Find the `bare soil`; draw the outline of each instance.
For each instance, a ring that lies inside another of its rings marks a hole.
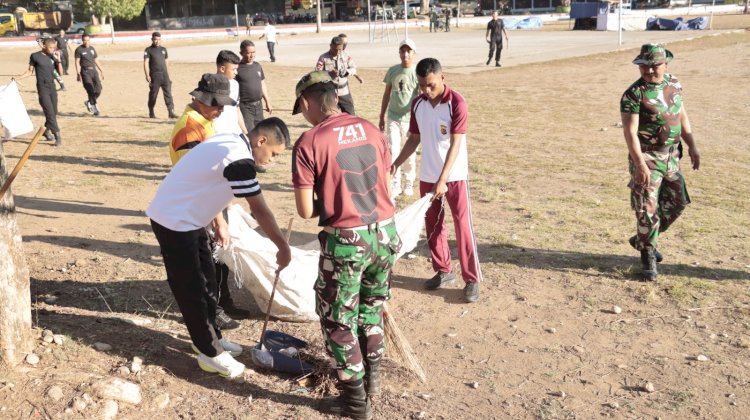
[[[746,121],[750,72],[750,32],[744,31],[669,44],[676,57],[669,69],[681,79],[702,161],[700,172],[683,165],[693,203],[659,242],[664,258],[657,283],[638,282],[639,260],[627,242],[635,227],[628,201],[626,151],[619,123],[619,97],[638,76],[631,50],[463,74],[447,72],[446,82],[467,97],[470,109],[469,150],[474,219],[484,280],[478,304],[464,304],[460,286],[432,292],[423,291],[422,281],[432,275],[428,249],[421,243],[412,259],[401,259],[394,271],[392,310],[428,374],[428,383],[421,384],[391,360],[385,365],[385,393],[374,401],[375,418],[742,418],[750,405],[750,201],[748,131]],[[146,118],[147,89],[139,62],[106,61],[101,118],[90,117],[83,107],[85,93],[70,75],[60,98],[60,121],[65,144],[60,149],[41,142],[12,188],[31,278],[34,328],[67,336],[63,346],[36,341],[33,351],[41,357],[39,365],[0,370],[0,418],[91,418],[103,406],[96,398],[80,412],[69,407],[99,378],[118,375],[141,385],[144,400],[140,405],[119,404],[121,418],[323,418],[316,407],[322,396],[293,377],[260,370],[248,372],[244,381],[228,381],[198,370],[189,341],[167,284],[157,244],[143,212],[170,167],[166,145],[172,126],[160,101],[156,120]],[[261,178],[263,191],[281,224],[295,215],[287,152]],[[294,138],[310,126],[299,116],[290,116],[293,80],[307,69],[279,65],[265,69],[277,112],[289,124]],[[362,69],[366,83],[352,87],[360,114],[376,122],[382,91],[380,69]],[[213,69],[209,63],[172,65],[173,91],[180,110],[200,74]],[[238,300],[254,314],[226,336],[250,349],[259,337],[263,314],[246,294],[237,291]],[[272,322],[270,327],[310,341],[314,356],[322,353],[319,325]],[[2,74],[21,73],[30,50],[3,50]],[[26,79],[21,92],[35,123],[43,122],[32,79]],[[316,222],[296,219],[292,243],[307,243],[317,231]],[[30,140],[28,135],[1,144],[11,168]],[[139,374],[118,372],[137,355],[145,359],[144,368]],[[140,49],[130,46],[98,47],[102,53],[115,53]],[[47,394],[52,386],[60,386],[63,396],[57,400]],[[95,342],[111,344],[111,351],[95,351]],[[156,403],[165,393],[170,399],[162,408]],[[239,360],[252,366],[248,351]],[[739,27],[749,27],[747,18],[739,17]],[[654,392],[643,390],[648,381]]]

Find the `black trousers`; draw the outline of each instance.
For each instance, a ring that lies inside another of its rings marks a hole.
[[[100,80],[98,71],[94,68],[81,68],[81,80],[84,87],[87,93],[89,103],[93,105],[97,105],[97,100],[100,95],[102,91],[102,85]]]
[[[355,112],[353,100],[351,93],[338,97],[339,102],[339,107],[343,113],[345,112],[351,115],[355,115]]]
[[[262,102],[260,99],[259,101],[247,102],[240,102],[239,106],[241,111],[246,128],[248,132],[254,128],[257,123],[263,120],[263,107]]]
[[[57,122],[58,102],[58,96],[54,80],[50,79],[51,80],[42,80],[37,82],[38,99],[43,112],[45,116],[45,127],[53,133],[59,133],[60,130]]]
[[[165,72],[155,72],[150,74],[151,82],[149,86],[148,107],[150,111],[152,111],[156,103],[160,87],[162,89],[166,107],[170,110],[174,110],[174,105],[171,90],[171,81],[168,74]]]
[[[267,42],[267,45],[270,57],[271,62],[275,62],[275,51],[274,53],[275,46],[275,42]]]
[[[494,53],[495,57],[495,61],[499,63],[501,55],[501,52],[503,48],[503,44],[502,39],[498,40],[491,40],[489,46],[490,44],[489,55],[488,59],[492,59]]]
[[[64,74],[66,75],[68,74],[69,64],[69,54],[66,48],[61,51],[61,64]]]
[[[160,246],[167,275],[168,283],[181,312],[192,341],[201,353],[211,358],[223,352],[219,339],[223,336],[216,324],[217,287],[214,269],[214,262],[211,252],[208,235],[205,228],[184,232],[173,231],[151,220],[151,226]]]

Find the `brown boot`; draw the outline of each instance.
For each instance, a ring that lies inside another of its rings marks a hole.
[[[329,398],[322,401],[320,405],[320,410],[327,413],[339,416],[351,418],[355,420],[368,420],[372,419],[372,412],[369,400],[365,391],[363,379],[347,382],[340,382],[340,395],[335,398]]]

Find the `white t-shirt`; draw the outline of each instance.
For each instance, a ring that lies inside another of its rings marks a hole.
[[[270,42],[275,43],[276,41],[276,29],[273,25],[269,24],[267,26],[266,24],[264,31],[265,37],[267,42]]]
[[[445,85],[445,90],[440,102],[437,106],[433,107],[426,95],[420,95],[412,102],[409,132],[419,134],[422,148],[420,171],[420,180],[429,183],[435,183],[439,178],[444,165],[451,140],[451,134],[461,134],[461,141],[458,154],[449,174],[446,182],[468,180],[468,159],[466,139],[466,133],[468,129],[468,106],[463,97],[457,92]]]
[[[224,106],[223,111],[219,117],[214,119],[213,122],[216,134],[228,133],[237,134],[243,134],[239,124],[237,106]],[[236,80],[232,79],[230,81],[230,97],[239,103],[239,84]]]
[[[234,197],[251,197],[261,193],[249,144],[243,136],[231,134],[218,134],[202,142],[181,158],[162,182],[146,211],[147,216],[157,223],[173,231],[184,232],[204,228],[225,208],[230,204]]]

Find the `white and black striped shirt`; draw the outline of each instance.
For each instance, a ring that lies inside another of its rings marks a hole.
[[[256,177],[255,165],[246,138],[233,134],[219,134],[202,142],[181,158],[162,182],[146,213],[152,220],[169,229],[182,232],[189,231],[205,227],[236,197],[250,197],[262,193]]]

